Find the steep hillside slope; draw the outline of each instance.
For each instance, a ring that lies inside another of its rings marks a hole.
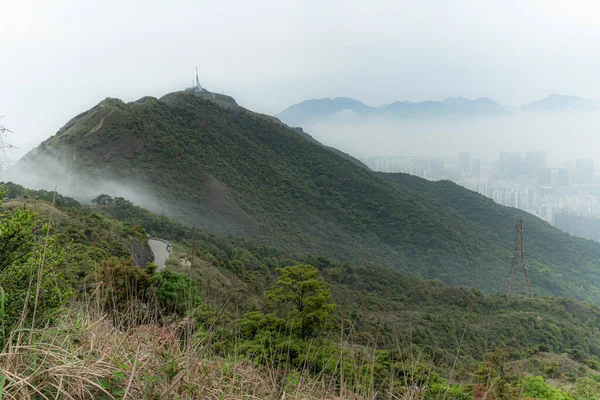
[[[169,215],[188,225],[198,226],[212,233],[250,236],[264,243],[301,252],[311,252],[353,262],[378,261],[427,278],[440,278],[449,283],[471,285],[487,290],[501,290],[510,260],[514,214],[501,214],[502,207],[490,204],[492,217],[472,222],[469,212],[462,216],[452,207],[453,199],[433,190],[435,184],[413,179],[397,181],[370,171],[305,138],[272,118],[255,114],[241,108],[227,108],[188,93],[168,94],[160,99],[147,98],[127,104],[111,98],[78,116],[22,160],[12,172],[15,179],[30,185],[52,187],[56,184],[69,195],[85,194],[88,199],[103,192],[128,198],[160,214]],[[600,247],[581,240],[572,240],[571,252],[578,255],[566,265],[565,258],[543,257],[532,261],[533,277],[541,276],[547,268],[555,274],[545,279],[533,279],[538,293],[556,292],[600,302],[600,295],[593,285],[600,285],[600,276],[597,271]],[[554,244],[564,236],[556,229],[546,227],[538,233]],[[587,275],[571,274],[569,282],[559,276],[565,268],[579,269]],[[528,248],[534,254],[544,254],[544,242],[540,240]],[[580,282],[583,290],[571,291]]]
[[[27,208],[37,214],[36,221],[40,228],[51,216],[52,222],[51,232],[64,252],[60,265],[61,285],[79,287],[83,284],[89,284],[101,261],[110,258],[132,259],[138,267],[145,267],[146,263],[154,261],[154,257],[144,230],[139,224],[122,223],[105,213],[95,212],[96,210],[84,210],[82,205],[73,199],[45,191],[33,191],[11,183],[7,184],[1,183],[0,188],[5,194],[0,210],[0,218],[14,210]],[[39,229],[36,233],[41,237],[43,230]]]
[[[412,191],[415,197],[421,196],[425,204],[440,211],[446,216],[479,233],[488,240],[497,243],[503,243],[505,248],[511,248],[514,242],[515,222],[517,216],[524,216],[525,246],[531,280],[536,284],[546,288],[546,293],[568,297],[579,297],[583,291],[591,294],[594,298],[600,295],[599,285],[600,279],[598,252],[598,244],[592,241],[580,239],[558,230],[540,219],[515,208],[499,206],[490,199],[472,191],[466,190],[458,185],[449,181],[429,182],[417,177],[405,174],[378,174],[397,185],[400,190]],[[512,259],[510,255],[502,260],[507,269]],[[444,280],[454,280],[458,278],[440,276]]]
[[[366,164],[344,152],[332,147],[323,145],[306,132],[300,127],[292,128],[295,131],[300,135],[310,141],[310,142],[319,144],[336,154],[345,159],[361,167],[366,169],[370,169]]]

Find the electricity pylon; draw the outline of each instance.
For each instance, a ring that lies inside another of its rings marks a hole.
[[[518,216],[515,231],[514,251],[514,255],[509,275],[505,283],[505,292],[507,296],[511,294],[518,281],[522,280],[520,276],[522,272],[523,277],[522,278],[525,284],[525,293],[528,297],[532,297],[532,292],[531,283],[528,277],[527,268],[525,264],[524,239],[523,227],[523,218]]]

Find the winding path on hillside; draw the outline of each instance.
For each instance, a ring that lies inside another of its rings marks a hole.
[[[94,133],[101,129],[103,125],[105,118],[109,117],[114,111],[115,110],[111,110],[108,114],[101,118],[101,119],[98,125],[95,126],[86,136],[92,133]]]
[[[171,252],[167,250],[169,243],[165,240],[157,238],[149,238],[148,242],[154,255],[154,264],[158,266],[157,272],[164,268],[166,262]]]

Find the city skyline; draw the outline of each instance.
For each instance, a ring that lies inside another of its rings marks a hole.
[[[372,157],[365,161],[370,168],[384,172],[405,172],[430,180],[448,179],[468,189],[481,194],[504,206],[517,208],[543,219],[554,226],[568,233],[589,239],[600,241],[600,175],[596,173],[595,161],[585,157],[565,161],[560,165],[553,165],[547,162],[547,153],[542,151],[520,152],[499,152],[496,161],[482,163],[480,159],[474,158],[470,152],[460,152],[454,157],[399,156]]]

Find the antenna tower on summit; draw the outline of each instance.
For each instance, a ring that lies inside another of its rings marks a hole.
[[[190,92],[198,92],[198,93],[203,91],[203,89],[199,82],[198,68],[196,66],[196,72],[195,81],[192,82],[192,86],[188,88],[185,89],[185,91]]]
[[[513,259],[509,275],[505,282],[505,292],[507,296],[511,294],[517,285],[520,286],[524,283],[525,293],[527,297],[532,297],[532,292],[531,283],[528,277],[527,268],[525,264],[524,239],[523,228],[523,218],[519,216],[517,219],[515,230],[514,253]],[[522,277],[518,276],[522,274]]]

